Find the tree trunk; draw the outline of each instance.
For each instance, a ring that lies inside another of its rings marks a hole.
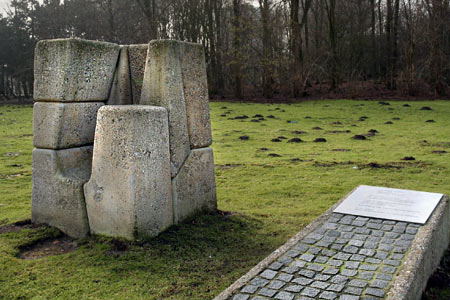
[[[378,65],[376,41],[376,30],[375,9],[375,0],[370,0],[371,14],[371,52],[372,66],[371,74],[372,78],[376,78],[377,77],[377,73]]]
[[[242,91],[242,84],[241,61],[241,49],[240,45],[241,39],[241,5],[240,0],[233,0],[233,40],[232,45],[233,43],[233,60],[231,66],[234,79],[234,93],[235,97],[240,99],[243,96]]]
[[[158,25],[156,9],[156,0],[135,0],[143,12],[146,17],[148,26],[149,34],[149,39],[157,39],[158,35]]]
[[[262,78],[263,96],[267,98],[273,98],[273,89],[272,85],[273,81],[271,63],[272,65],[272,50],[270,28],[270,6],[271,4],[269,0],[259,0],[260,12],[261,12],[262,32]]]
[[[222,14],[223,0],[212,0],[214,5],[215,23],[216,34],[217,44],[217,49],[215,54],[217,63],[217,92],[219,93],[223,93],[225,86],[224,80],[223,65],[222,53],[223,49],[222,38],[222,21],[221,23]]]
[[[304,58],[303,45],[302,28],[306,26],[308,13],[311,6],[311,0],[305,0],[303,14],[301,22],[299,16],[300,0],[291,0],[290,18],[291,20],[291,44],[293,75],[292,91],[293,97],[298,97],[303,96],[306,92],[306,85],[304,75]]]
[[[328,23],[328,35],[330,50],[329,67],[330,79],[331,81],[330,90],[334,91],[339,87],[340,81],[338,70],[338,57],[337,44],[336,21],[335,12],[336,4],[336,0],[325,0],[325,6],[327,11]]]

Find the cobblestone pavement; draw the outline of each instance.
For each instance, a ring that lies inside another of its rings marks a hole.
[[[304,238],[276,261],[254,278],[229,299],[236,300],[263,300],[267,299],[290,300],[308,300],[312,299],[339,300],[355,300],[359,299],[372,300],[384,298],[396,273],[420,226],[416,224],[338,214],[334,213],[322,226]]]

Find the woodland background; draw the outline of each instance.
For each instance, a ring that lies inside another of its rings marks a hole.
[[[32,97],[34,47],[37,40],[71,37],[105,41],[123,44],[146,43],[152,39],[176,39],[200,43],[205,47],[211,97],[219,98],[284,100],[295,98],[409,98],[448,98],[450,91],[450,0],[213,0],[11,0],[7,16],[0,16],[0,100]]]

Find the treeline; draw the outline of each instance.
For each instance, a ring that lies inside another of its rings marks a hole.
[[[33,51],[36,40],[73,37],[106,41],[122,44],[145,43],[152,39],[179,39],[203,44],[206,51],[210,90],[212,95],[237,97],[256,96],[267,98],[278,97],[303,97],[314,91],[314,87],[318,85],[332,91],[336,91],[347,85],[367,82],[387,90],[399,90],[408,95],[416,95],[424,89],[437,97],[443,97],[449,92],[450,78],[450,0],[64,0],[11,0],[7,16],[0,18],[0,97],[30,97],[32,93],[33,71]]]

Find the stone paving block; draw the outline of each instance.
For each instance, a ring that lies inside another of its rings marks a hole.
[[[325,291],[323,292],[319,295],[319,299],[333,300],[336,299],[337,295],[336,293],[332,292]]]
[[[119,60],[116,68],[112,85],[107,105],[127,105],[132,104],[131,84],[130,77],[130,71],[128,55],[128,46],[120,46],[120,51]]]
[[[358,269],[358,268],[360,264],[359,262],[349,261],[345,263],[345,268],[350,269]]]
[[[268,288],[278,290],[282,288],[282,287],[286,285],[286,282],[281,281],[277,280],[272,281],[269,285]]]
[[[379,297],[384,297],[385,293],[386,292],[382,289],[374,288],[367,288],[366,291],[366,295],[371,295]]]
[[[309,264],[307,267],[307,269],[309,269],[316,272],[321,272],[325,267],[323,265],[313,264]]]
[[[253,294],[254,293],[258,290],[258,286],[248,285],[246,286],[245,287],[241,289],[241,293]]]
[[[317,256],[314,260],[315,263],[318,263],[323,264],[327,262],[329,258],[330,257],[322,256]]]
[[[33,184],[32,193],[32,221],[36,223],[44,223],[56,227],[68,235],[77,238],[86,237],[89,233],[89,228],[83,192],[83,184],[88,181],[91,173],[92,150],[92,146],[75,148],[60,150],[34,149],[32,155],[33,165],[32,180]]]
[[[348,285],[350,286],[362,288],[366,287],[368,283],[367,281],[357,279],[353,279],[349,281]]]
[[[190,144],[187,121],[186,104],[184,94],[184,89],[182,77],[182,71],[180,59],[180,42],[169,40],[158,40],[149,42],[146,67],[143,82],[142,92],[140,102],[141,105],[151,105],[160,106],[166,108],[169,114],[169,125],[171,165],[171,171],[172,177],[175,177],[189,155],[190,151]]]
[[[376,276],[377,279],[385,280],[387,281],[391,281],[393,277],[393,275],[391,274],[381,273],[377,273]]]
[[[275,299],[284,300],[290,300],[294,299],[294,294],[287,292],[281,291],[283,292],[279,292],[275,297]]]
[[[204,50],[202,44],[197,44],[185,42],[181,44],[181,65],[183,77],[184,89],[184,93],[186,104],[186,109],[188,126],[191,148],[196,149],[210,146],[212,142],[209,101],[207,77]]]
[[[255,286],[262,287],[266,286],[269,282],[268,280],[258,277],[257,277],[253,279],[250,283]]]
[[[320,281],[314,281],[310,286],[310,287],[319,289],[323,290],[327,288],[330,284]]]
[[[345,287],[345,285],[343,284],[332,284],[326,289],[328,290],[336,292],[341,292]]]
[[[286,255],[293,258],[297,257],[300,253],[300,251],[296,250],[291,250],[287,252]]]
[[[361,271],[360,273],[359,271],[358,277],[365,280],[370,280],[374,277],[375,273],[376,272],[368,271]]]
[[[370,271],[374,271],[378,270],[379,266],[379,265],[364,264],[363,263],[360,267],[361,270]]]
[[[335,275],[330,281],[331,283],[338,284],[342,284],[347,282],[348,281],[348,277],[346,276],[339,275]]]
[[[358,272],[357,270],[341,269],[340,273],[342,273],[340,274],[344,276],[351,277],[355,276],[359,273]]]
[[[320,274],[316,274],[316,277],[315,275],[314,280],[322,281],[326,281],[330,278],[332,277],[329,275]]]
[[[84,146],[93,144],[97,115],[97,111],[105,104],[101,102],[79,103],[61,103],[35,102],[33,112],[33,143],[35,147],[40,148],[57,150]]]
[[[270,270],[266,270],[260,274],[260,277],[271,280],[272,279],[278,274],[277,272]]]
[[[294,276],[290,274],[280,273],[282,274],[278,275],[277,279],[285,282],[290,282]]]
[[[35,51],[34,76],[34,101],[74,102],[105,101],[108,99],[119,54],[120,49],[119,45],[109,43],[76,39],[69,39],[44,40],[37,43]]]
[[[337,275],[335,274],[339,273],[339,269],[333,267],[330,267],[326,268],[323,272],[324,274]]]
[[[308,270],[301,270],[297,273],[300,275],[308,278],[312,278],[314,277],[316,273],[314,271]]]
[[[91,178],[85,186],[85,193],[91,233],[133,239],[144,236],[155,236],[173,224],[173,204],[172,199],[169,160],[169,140],[166,108],[159,107],[127,105],[128,106],[103,106],[98,113]]]
[[[299,259],[309,262],[310,262],[314,259],[314,255],[310,254],[304,254],[300,256]]]
[[[345,293],[354,295],[361,296],[363,291],[363,289],[362,288],[352,287],[347,287],[344,291]]]
[[[278,271],[276,270],[282,269],[280,268],[284,265],[278,262],[275,262],[273,263],[268,267],[273,270],[274,270]]]
[[[298,260],[295,260],[294,263],[293,261],[291,266],[294,267],[298,267],[300,268],[305,266],[306,264],[306,262]]]
[[[320,292],[320,290],[315,288],[307,287],[305,287],[300,294],[304,296],[311,297],[316,297]]]
[[[350,260],[352,261],[356,261],[363,262],[365,260],[365,256],[357,254],[355,254],[351,256]]]
[[[286,290],[284,291],[295,293],[299,293],[304,287],[300,285],[290,285],[284,289]]]
[[[313,283],[313,280],[308,278],[297,278],[292,281],[293,283],[297,283],[297,284],[305,286],[311,284],[312,281]]]
[[[148,44],[136,44],[127,46],[128,50],[128,54],[130,70],[131,91],[132,97],[132,103],[137,105],[141,104],[140,101],[142,90],[145,68],[147,61],[152,59],[147,57],[148,51]]]
[[[250,297],[248,295],[238,294],[234,296],[233,299],[234,300],[248,300]]]
[[[172,185],[174,209],[174,222],[179,223],[196,214],[202,212],[215,212],[217,208],[216,187],[215,180],[213,151],[211,148],[193,149],[176,177],[172,179]]]
[[[280,263],[284,265],[288,265],[292,263],[293,261],[293,259],[287,256],[285,256],[281,257],[278,261]]]
[[[289,273],[287,274],[292,274],[298,272],[300,268],[301,267],[290,266],[292,267],[286,267],[282,269],[282,272]]]
[[[382,261],[381,260],[376,258],[375,258],[370,257],[366,258],[365,262],[371,264],[380,264]]]
[[[370,287],[374,288],[378,288],[383,289],[387,288],[390,282],[389,281],[379,280],[374,280],[370,285]]]
[[[274,296],[277,292],[277,290],[275,290],[267,288],[262,288],[258,293],[258,294],[263,296],[270,297]]]

